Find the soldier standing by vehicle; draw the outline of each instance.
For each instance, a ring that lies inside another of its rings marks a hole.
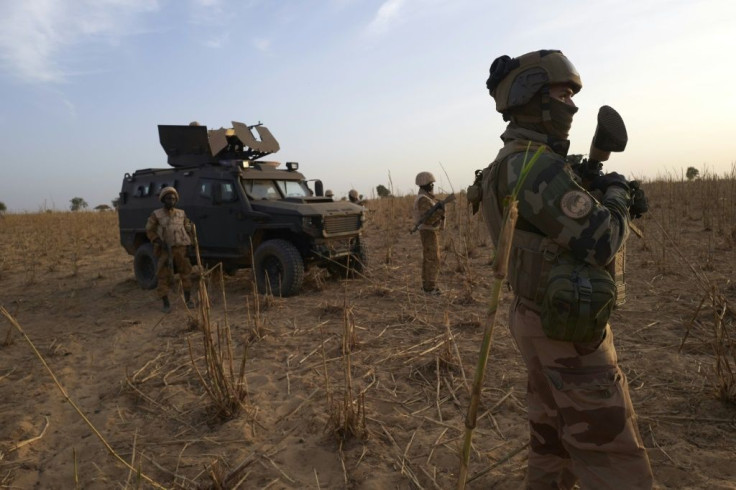
[[[146,235],[154,245],[154,253],[157,258],[157,277],[158,281],[157,292],[163,303],[163,311],[167,314],[170,310],[170,302],[168,294],[175,270],[179,271],[185,300],[188,308],[193,308],[194,304],[191,299],[191,291],[192,283],[191,278],[192,266],[187,254],[187,248],[192,242],[193,225],[183,210],[174,208],[179,199],[178,193],[174,187],[166,187],[160,191],[159,199],[165,206],[156,210],[149,216],[146,226]]]
[[[569,147],[568,134],[577,108],[571,99],[583,86],[574,65],[558,50],[543,50],[512,58],[503,55],[492,62],[487,87],[508,126],[501,138],[505,144],[492,164],[483,171],[482,188],[483,215],[493,240],[497,245],[503,216],[503,199],[512,193],[532,155],[541,147],[542,152],[519,185],[519,216],[514,233],[508,279],[515,296],[510,309],[509,327],[528,370],[527,396],[530,437],[526,486],[530,488],[573,488],[578,481],[582,488],[648,489],[653,485],[649,460],[640,436],[625,376],[618,366],[611,329],[607,322],[611,304],[587,315],[585,305],[590,309],[599,293],[615,296],[615,286],[605,269],[628,237],[630,186],[624,177],[615,173],[598,176],[587,190],[580,186],[564,160]],[[548,300],[566,287],[580,293],[567,319],[556,318],[558,304]],[[607,277],[603,287],[589,279]],[[600,191],[600,202],[587,192]]]
[[[362,205],[364,204],[364,201],[361,196],[356,189],[351,189],[348,194],[348,198],[350,202],[355,204]]]
[[[432,173],[424,171],[417,174],[415,182],[419,189],[413,208],[414,214],[414,220],[418,225],[422,246],[423,257],[422,264],[422,286],[424,291],[429,294],[440,295],[441,291],[437,288],[437,280],[439,273],[440,262],[439,231],[444,228],[445,220],[444,206],[435,197],[433,193],[435,179]],[[428,216],[424,217],[437,203],[441,204]]]

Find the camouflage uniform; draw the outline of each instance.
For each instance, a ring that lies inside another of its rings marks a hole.
[[[510,194],[517,184],[522,166],[541,145],[544,151],[526,176],[519,193],[519,214],[509,265],[509,280],[514,289],[515,299],[510,309],[510,329],[528,370],[528,412],[530,431],[527,488],[572,488],[578,480],[582,488],[643,489],[652,487],[652,476],[647,454],[639,434],[625,376],[618,366],[610,325],[606,326],[603,341],[590,343],[576,343],[549,339],[543,332],[540,317],[541,306],[532,291],[538,290],[544,260],[535,261],[529,244],[534,243],[542,252],[538,256],[554,250],[596,267],[605,267],[624,243],[628,234],[628,191],[618,186],[609,186],[599,202],[577,184],[563,157],[546,146],[547,135],[511,124],[501,137],[505,145],[493,163],[483,171],[483,213],[493,239],[497,244],[504,197]]]
[[[169,245],[175,270],[179,272],[183,291],[187,293],[191,290],[192,284],[191,276],[192,266],[187,253],[187,248],[192,242],[190,236],[192,226],[184,211],[180,209],[169,209],[161,208],[156,210],[149,216],[146,226],[146,233],[149,240],[153,242],[159,237],[165,245]],[[160,298],[166,297],[170,288],[170,284],[174,271],[169,270],[169,254],[167,247],[154,246],[154,253],[157,258],[157,276],[158,280],[157,293]]]
[[[424,290],[428,292],[437,290],[437,281],[439,273],[440,264],[439,231],[443,228],[445,220],[444,208],[438,208],[419,228],[423,251],[422,270],[422,286]],[[415,222],[435,205],[437,202],[433,194],[423,189],[420,189],[414,202],[413,210]]]

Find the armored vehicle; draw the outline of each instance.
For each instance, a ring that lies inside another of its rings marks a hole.
[[[162,206],[157,196],[167,185],[176,188],[181,198],[177,204],[195,225],[202,261],[209,267],[221,262],[225,273],[232,274],[240,268],[254,267],[257,290],[283,296],[296,295],[301,288],[306,267],[320,266],[344,277],[352,277],[364,271],[366,256],[361,236],[365,220],[364,207],[345,201],[336,201],[323,195],[323,186],[320,180],[307,181],[296,162],[287,162],[284,169],[279,162],[261,159],[279,150],[279,144],[269,130],[260,123],[251,126],[232,121],[233,128],[210,130],[198,123],[159,126],[159,140],[168,157],[169,168],[147,168],[124,175],[118,206],[121,245],[134,257],[134,272],[139,285],[145,289],[155,289],[157,259],[145,232],[145,224],[152,211]]]

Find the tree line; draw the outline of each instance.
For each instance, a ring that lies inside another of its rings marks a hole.
[[[70,210],[73,212],[88,208],[88,204],[82,197],[75,197],[70,200]],[[101,204],[93,208],[98,211],[104,211],[112,209],[117,209],[119,205],[119,196],[111,201],[112,206]],[[686,171],[685,176],[688,181],[691,181],[699,177],[699,171],[696,167],[689,166]],[[390,197],[392,195],[389,189],[385,186],[381,184],[376,187],[376,192],[379,197],[382,198]],[[583,155],[568,155],[568,163],[579,163],[583,159]],[[0,214],[4,214],[7,210],[7,206],[4,202],[0,201]]]

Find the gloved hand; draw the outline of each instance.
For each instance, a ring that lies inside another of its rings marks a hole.
[[[648,212],[648,200],[638,181],[632,181],[629,183],[631,191],[631,204],[629,210],[630,216],[632,219],[641,218],[643,213]]]
[[[596,177],[591,183],[591,190],[599,190],[604,193],[605,193],[609,186],[617,186],[629,191],[630,191],[629,183],[624,176],[615,172],[612,172],[607,174]]]
[[[158,237],[154,239],[153,242],[154,245],[159,247],[163,247],[163,241],[161,240],[162,239]]]

